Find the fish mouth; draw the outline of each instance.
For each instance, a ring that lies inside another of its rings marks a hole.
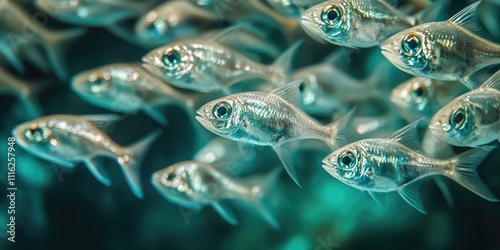
[[[300,20],[300,24],[305,33],[311,38],[316,41],[322,44],[326,44],[326,39],[321,35],[325,35],[319,28],[317,23],[308,15],[302,15]]]

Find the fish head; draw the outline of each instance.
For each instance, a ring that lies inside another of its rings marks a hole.
[[[172,30],[178,26],[179,22],[178,11],[171,7],[167,6],[166,8],[152,10],[138,20],[135,25],[135,33],[138,38],[144,42],[149,43],[157,43],[157,40],[160,40],[164,44],[172,42],[176,38],[171,36]]]
[[[40,118],[27,122],[23,123],[15,127],[12,131],[13,136],[16,138],[16,143],[22,147],[26,151],[32,154],[40,157],[45,159],[49,159],[53,157],[58,157],[56,150],[60,143],[51,127],[49,127],[47,118]]]
[[[138,73],[134,74],[129,74],[131,78],[124,77],[121,80],[120,74],[116,74],[115,70],[121,70],[110,66],[105,66],[100,68],[90,70],[82,72],[74,76],[71,80],[71,88],[75,93],[88,102],[106,109],[115,109],[118,111],[125,111],[129,109],[130,98],[127,102],[124,98],[120,98],[120,87],[117,81],[124,80],[131,80],[138,77]]]
[[[203,106],[198,110],[196,119],[207,129],[213,133],[226,138],[233,139],[245,127],[242,124],[242,104],[234,94],[226,97],[215,100],[208,103]]]
[[[417,76],[427,76],[433,74],[433,70],[439,62],[439,48],[435,43],[432,34],[424,25],[420,25],[413,28],[402,31],[388,38],[381,46],[381,52],[394,66],[407,73]]]
[[[195,162],[180,162],[152,174],[151,183],[160,194],[170,201],[183,206],[195,209],[199,209],[204,202],[200,197],[196,191],[196,180],[195,176],[193,172],[196,171],[196,167]]]
[[[429,115],[433,112],[430,108],[433,96],[435,92],[435,87],[432,80],[430,78],[418,77],[413,77],[394,88],[391,93],[390,100],[399,110],[401,114],[408,122],[412,122],[416,120]]]
[[[200,86],[196,82],[195,71],[197,70],[196,66],[196,59],[191,48],[186,44],[178,43],[160,47],[151,51],[142,58],[144,68],[161,79],[177,87],[182,88],[202,91],[204,89],[198,89]]]
[[[356,143],[353,143],[336,150],[323,159],[323,168],[331,175],[335,178],[348,185],[360,189],[366,189],[367,186],[374,185],[374,173],[373,168],[365,156],[366,154],[361,146]]]
[[[352,27],[352,23],[355,22],[355,17],[351,10],[351,4],[349,0],[336,0],[334,1],[329,1],[315,5],[303,12],[301,18],[301,24],[308,33],[312,33],[312,37],[316,36],[328,42],[339,45],[345,46],[349,46],[349,39],[353,31]]]
[[[429,129],[432,134],[451,145],[460,146],[468,146],[472,144],[478,136],[475,129],[474,105],[470,104],[470,96],[466,95],[457,98],[452,101],[441,109],[434,115],[429,124]]]

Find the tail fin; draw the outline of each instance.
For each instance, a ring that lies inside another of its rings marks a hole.
[[[44,37],[45,39],[45,49],[49,60],[52,65],[55,74],[62,80],[67,80],[68,76],[65,60],[65,52],[71,43],[75,42],[79,38],[86,32],[86,29],[80,28],[74,28],[74,29],[62,31],[52,32],[45,33]]]
[[[476,170],[478,166],[482,161],[495,147],[493,146],[487,146],[481,148],[469,150],[456,156],[451,158],[451,164],[453,164],[453,171],[447,173],[447,176],[459,184],[480,196],[487,200],[492,201],[499,201],[495,196],[485,185],[480,179],[478,174]]]
[[[271,81],[277,86],[284,84],[288,82],[291,75],[291,64],[293,61],[292,59],[303,42],[304,41],[300,40],[299,41],[290,46],[270,67],[270,71],[272,74]]]
[[[141,164],[146,153],[148,148],[161,133],[161,130],[156,130],[148,135],[144,138],[130,146],[127,149],[128,154],[122,155],[118,157],[118,161],[122,167],[125,177],[131,189],[136,196],[143,199],[143,196],[140,178],[140,170]]]
[[[269,194],[273,192],[280,175],[281,171],[281,167],[277,167],[269,173],[263,177],[261,182],[251,188],[252,192],[251,203],[254,208],[256,208],[260,215],[275,229],[279,229],[279,224],[270,208],[270,203]]]
[[[333,149],[345,144],[346,136],[346,132],[347,126],[349,123],[356,108],[354,108],[345,115],[336,121],[328,125],[328,126],[330,130],[330,136],[328,139],[327,144]]]
[[[38,82],[36,83],[30,84],[26,84],[23,88],[19,94],[19,99],[20,101],[26,109],[29,115],[34,118],[41,116],[43,113],[40,107],[39,100],[38,102],[39,93],[50,85],[50,83],[44,82]]]

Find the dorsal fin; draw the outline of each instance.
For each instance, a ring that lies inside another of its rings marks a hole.
[[[244,27],[248,25],[249,24],[237,24],[239,25],[234,25],[230,27],[223,30],[210,39],[211,40],[216,42],[225,46],[232,47],[239,43],[238,38],[239,34]]]
[[[399,143],[406,147],[420,151],[420,146],[417,135],[418,135],[417,127],[419,123],[423,118],[418,119],[420,120],[415,121],[400,129],[393,133],[388,139]]]
[[[498,71],[485,81],[481,87],[482,88],[495,89],[493,90],[500,91],[500,70],[498,70]]]
[[[497,40],[491,36],[482,26],[478,17],[477,8],[481,1],[479,1],[466,7],[450,18],[447,22],[452,23],[458,25],[479,36],[488,40]]]
[[[300,84],[305,80],[301,79],[300,80],[296,80],[280,86],[271,91],[270,93],[275,94],[281,97],[293,105],[297,107],[300,107],[300,92],[299,88]]]

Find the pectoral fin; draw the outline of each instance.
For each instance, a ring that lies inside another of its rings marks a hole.
[[[411,184],[403,187],[398,190],[398,192],[405,201],[415,208],[420,212],[424,214],[426,214],[426,212],[422,202],[418,187],[420,187],[416,184]]]
[[[109,186],[111,185],[111,181],[108,174],[101,164],[100,164],[95,160],[97,159],[86,159],[88,160],[84,160],[85,165],[86,165],[95,178],[105,185]]]
[[[214,202],[210,204],[226,221],[232,225],[237,225],[238,223],[236,217],[231,209],[224,205],[219,202]]]

